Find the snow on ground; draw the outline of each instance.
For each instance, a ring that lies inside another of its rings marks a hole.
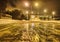
[[[60,21],[50,20],[51,21],[45,20],[35,20],[37,21],[33,20],[18,20],[6,19],[0,19],[0,24],[4,24],[13,23],[36,23],[43,22],[47,22],[52,23],[50,22],[56,23],[60,23]]]
[[[16,20],[8,19],[0,19],[0,24],[5,24],[12,23],[16,23],[17,21]]]

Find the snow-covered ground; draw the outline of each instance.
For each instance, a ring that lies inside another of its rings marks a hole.
[[[3,24],[14,23],[16,22],[16,20],[8,19],[0,19],[0,24]]]
[[[51,22],[56,23],[60,23],[60,21],[50,20],[51,21],[45,20],[18,20],[6,19],[0,19],[0,24],[4,24],[13,23],[33,23],[37,22],[35,23],[44,22],[49,22],[50,23]]]

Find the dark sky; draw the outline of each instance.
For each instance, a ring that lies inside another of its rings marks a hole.
[[[50,7],[51,8],[53,5],[57,12],[57,17],[59,17],[60,18],[60,0],[38,0],[38,1],[41,1],[44,2],[46,6],[45,7]],[[17,7],[15,5],[18,1],[20,1],[20,0],[0,0],[0,11],[5,9],[8,3],[13,7]],[[35,0],[30,0],[30,1],[35,1]],[[23,0],[21,0],[22,2]],[[24,0],[25,1],[25,0]]]

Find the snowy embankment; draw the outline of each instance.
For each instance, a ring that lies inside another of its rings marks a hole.
[[[7,19],[0,19],[0,24],[4,24],[15,23],[17,22],[17,20]]]

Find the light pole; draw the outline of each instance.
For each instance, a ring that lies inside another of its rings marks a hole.
[[[25,9],[29,8],[30,4],[28,1],[25,1],[24,4]],[[26,26],[27,34],[29,34],[28,30],[29,32],[29,23],[26,23],[25,26]],[[29,11],[27,11],[29,10],[25,11],[25,12],[27,16],[27,21],[29,17]]]
[[[25,12],[27,16],[27,20],[29,17],[29,11],[28,10]]]
[[[42,10],[45,12],[43,13],[47,13],[47,9]]]
[[[46,13],[47,15],[47,9],[45,9],[43,10],[44,14],[44,18],[48,19],[45,17],[47,17]]]
[[[39,20],[41,20],[39,18],[39,14],[40,4],[41,6],[40,1],[39,3],[38,1],[34,3],[34,4],[36,11],[36,15],[35,13],[36,17],[35,15],[36,18],[34,19]]]
[[[30,4],[28,1],[25,1],[24,4],[25,9],[29,8]],[[29,11],[27,9],[26,13],[27,17],[27,21],[29,18]]]
[[[56,13],[55,11],[52,11],[52,16],[54,21],[54,17]]]

